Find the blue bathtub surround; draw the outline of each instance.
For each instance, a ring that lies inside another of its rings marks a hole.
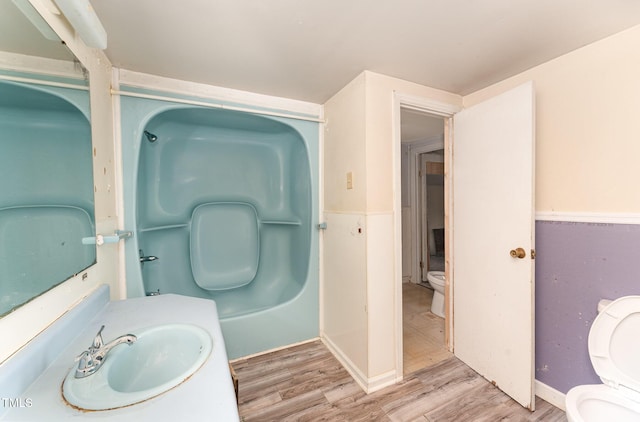
[[[59,421],[83,419],[88,420],[130,421],[153,420],[184,420],[186,414],[192,420],[211,420],[238,421],[239,417],[223,339],[218,320],[215,303],[211,301],[174,295],[166,295],[109,302],[109,292],[107,286],[101,286],[94,293],[65,315],[32,341],[22,350],[0,366],[0,396],[13,399],[13,405],[0,406],[0,420],[15,421],[53,420]],[[207,330],[213,339],[213,349],[208,359],[200,369],[183,383],[164,393],[141,403],[119,409],[102,411],[80,411],[66,404],[61,395],[61,384],[70,369],[77,365],[74,358],[89,346],[101,325],[106,325],[103,334],[106,341],[129,332],[155,326],[174,323],[195,324]],[[16,380],[25,380],[17,387]]]
[[[545,221],[536,221],[536,379],[564,394],[575,385],[602,383],[594,371],[588,353],[588,335],[593,321],[597,314],[597,304],[600,299],[615,299],[623,296],[640,294],[640,225]]]
[[[48,290],[94,263],[96,259],[95,247],[82,245],[81,238],[95,235],[91,136],[88,115],[88,92],[54,87],[33,86],[5,81],[0,82],[0,199],[0,316],[34,297]]]
[[[152,293],[173,293],[216,300],[230,358],[235,358],[314,338],[319,334],[317,201],[318,195],[318,123],[301,120],[220,109],[179,105],[137,98],[121,98],[124,179],[133,181],[125,186],[125,225],[135,231],[135,238],[126,245],[127,293],[131,297]],[[158,257],[150,262],[140,263],[140,255]]]

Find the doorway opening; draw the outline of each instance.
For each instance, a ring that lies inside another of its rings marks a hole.
[[[443,118],[420,111],[400,108],[401,163],[402,247],[402,297],[403,375],[431,366],[452,356],[445,338],[444,283],[439,285],[427,279],[437,276],[436,270],[443,276],[445,269],[445,237],[444,152],[444,142],[445,122]]]

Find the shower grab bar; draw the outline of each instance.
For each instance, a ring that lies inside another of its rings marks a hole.
[[[94,237],[86,237],[82,238],[82,244],[89,245],[96,244],[94,245],[100,246],[106,243],[116,243],[121,240],[129,238],[133,235],[131,231],[116,230],[113,235],[106,235],[98,234]]]

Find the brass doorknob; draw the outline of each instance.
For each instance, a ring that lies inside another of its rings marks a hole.
[[[510,251],[510,256],[514,258],[518,258],[521,259],[525,258],[526,254],[525,250],[522,248],[517,248]]]

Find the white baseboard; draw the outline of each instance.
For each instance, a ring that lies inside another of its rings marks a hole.
[[[368,395],[369,394],[382,389],[389,386],[396,384],[397,379],[395,371],[389,371],[389,372],[382,374],[372,378],[368,378],[368,387],[366,391]]]
[[[565,394],[537,380],[535,382],[535,387],[536,395],[542,399],[548,402],[554,406],[564,411],[565,411]]]
[[[349,373],[356,382],[363,390],[363,391],[367,392],[367,378],[353,363],[347,356],[342,353],[341,349],[336,346],[329,338],[321,334],[321,340],[329,350]]]
[[[365,393],[369,394],[396,383],[396,376],[395,371],[391,371],[372,378],[368,378],[331,340],[325,336],[321,336],[321,340],[352,377]]]

